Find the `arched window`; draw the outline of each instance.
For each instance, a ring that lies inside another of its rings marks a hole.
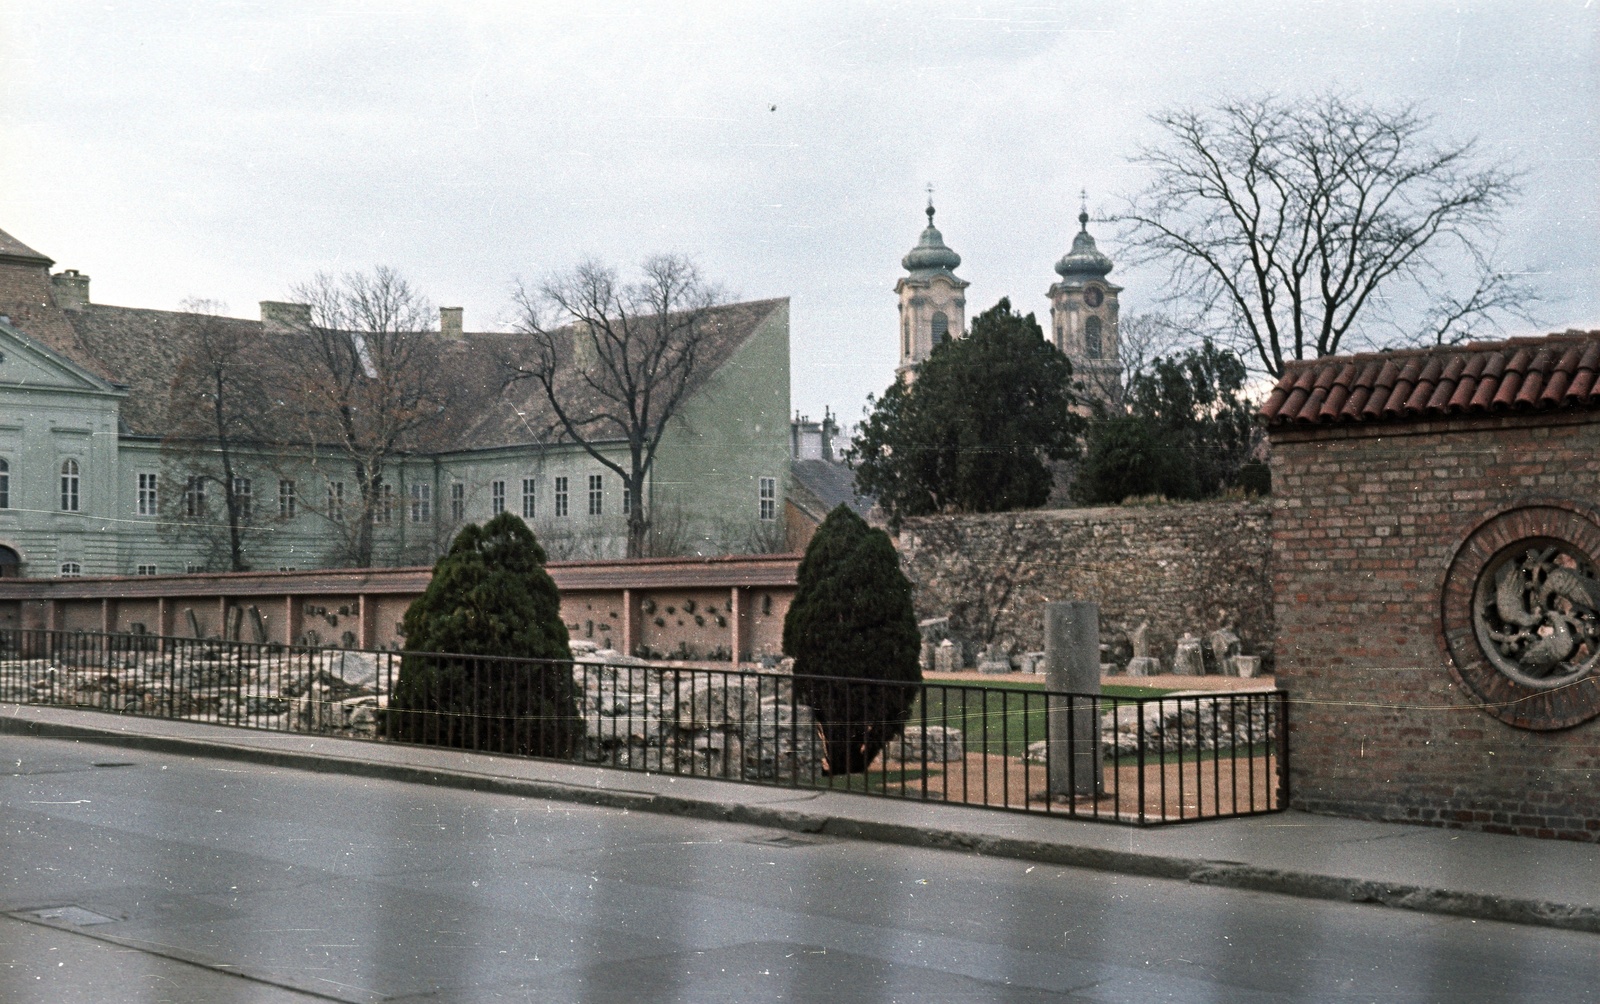
[[[1085,346],[1086,356],[1091,359],[1100,359],[1103,351],[1102,344],[1102,322],[1100,318],[1095,316],[1089,316],[1085,324]]]
[[[949,340],[949,321],[947,315],[942,312],[935,312],[932,317],[932,331],[933,341],[935,345]]]
[[[62,511],[73,512],[80,511],[80,469],[77,460],[68,459],[61,465],[60,492],[60,507]]]
[[[0,508],[9,508],[9,462],[0,458]],[[0,573],[1,578],[4,573]]]
[[[903,356],[908,357],[912,354],[909,318],[902,315],[902,335],[903,345],[902,352]]]

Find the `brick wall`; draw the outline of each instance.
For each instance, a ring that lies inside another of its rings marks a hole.
[[[1197,635],[1227,626],[1239,633],[1245,653],[1264,655],[1264,669],[1270,673],[1275,632],[1270,584],[1270,506],[1265,501],[1226,501],[915,518],[907,522],[898,541],[904,570],[915,585],[918,617],[951,616],[952,632],[972,649],[992,641],[1007,646],[1014,654],[1043,648],[1043,604],[1053,601],[1084,598],[1101,604],[1101,639],[1113,644],[1119,664],[1128,658],[1126,632],[1146,621],[1151,648],[1169,670],[1176,641],[1186,630]]]
[[[1532,731],[1508,725],[1483,710],[1454,672],[1441,633],[1441,592],[1451,559],[1476,528],[1509,508],[1551,502],[1584,511],[1600,502],[1600,416],[1590,411],[1519,417],[1273,430],[1272,439],[1274,506],[1272,529],[1278,684],[1291,693],[1292,805],[1306,810],[1584,841],[1600,838],[1600,719],[1555,731]]]

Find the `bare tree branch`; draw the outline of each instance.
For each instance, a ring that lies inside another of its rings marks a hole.
[[[1154,116],[1166,137],[1133,159],[1153,172],[1152,182],[1118,216],[1136,261],[1162,261],[1172,268],[1172,295],[1198,309],[1268,372],[1278,376],[1288,360],[1332,354],[1377,311],[1388,308],[1402,288],[1420,294],[1429,305],[1406,329],[1406,341],[1436,341],[1470,319],[1477,325],[1496,315],[1525,316],[1530,289],[1506,281],[1478,249],[1492,242],[1498,217],[1518,193],[1519,176],[1502,164],[1483,164],[1476,142],[1435,142],[1432,118],[1413,105],[1384,109],[1332,92],[1303,99],[1227,99],[1211,110],[1177,109]],[[1468,273],[1468,291],[1455,293],[1452,283]]]
[[[643,262],[639,280],[623,284],[614,269],[590,259],[569,272],[550,276],[534,288],[519,282],[514,291],[518,330],[530,337],[531,360],[513,367],[513,380],[530,379],[540,387],[567,436],[622,479],[628,502],[628,556],[645,555],[651,520],[644,488],[668,422],[677,414],[698,373],[707,329],[707,313],[724,299],[720,290],[704,281],[693,261],[679,255],[656,255]],[[627,458],[621,461],[601,448],[608,443],[625,443]]]

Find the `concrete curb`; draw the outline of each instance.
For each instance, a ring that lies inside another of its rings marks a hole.
[[[334,754],[276,750],[203,739],[132,734],[114,730],[42,721],[0,713],[0,733],[86,741],[102,745],[253,763],[267,766],[438,786],[758,826],[904,846],[959,851],[983,855],[1329,901],[1363,903],[1428,913],[1600,934],[1600,908],[1542,900],[1518,899],[1432,887],[1278,869],[1243,863],[1125,851],[1033,839],[992,836],[928,826],[847,818],[795,808],[745,804],[630,790],[376,761]]]

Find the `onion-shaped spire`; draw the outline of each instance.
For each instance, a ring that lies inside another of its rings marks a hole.
[[[1097,249],[1094,238],[1087,233],[1088,212],[1087,214],[1086,195],[1078,217],[1081,231],[1075,236],[1071,251],[1060,259],[1054,270],[1064,279],[1104,278],[1113,268],[1113,262]]]
[[[929,203],[925,211],[928,218],[928,224],[921,234],[919,242],[902,260],[902,266],[914,276],[925,276],[942,271],[947,272],[959,267],[961,257],[946,245],[939,230],[933,224],[935,209],[930,196]]]

